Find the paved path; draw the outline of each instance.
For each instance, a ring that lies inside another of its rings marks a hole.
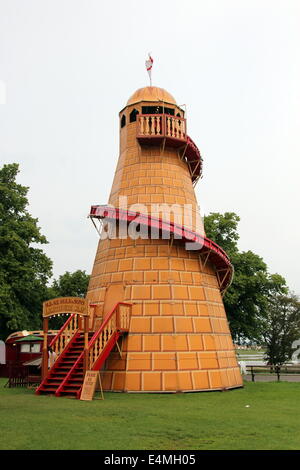
[[[277,376],[274,374],[255,374],[255,382],[272,382],[277,381]],[[280,376],[280,381],[295,382],[300,382],[300,375],[296,374],[283,374],[281,375]],[[248,375],[243,375],[243,379],[246,381],[252,381],[252,378],[251,374],[246,374]]]

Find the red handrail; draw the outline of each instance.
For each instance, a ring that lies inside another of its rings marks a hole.
[[[117,313],[119,305],[124,305],[129,306],[133,305],[131,303],[119,302],[113,307],[113,308],[109,314],[108,314],[98,330],[96,331],[90,340],[88,344],[88,350],[92,347],[95,342],[97,338],[105,327],[109,321],[112,317],[114,313]],[[117,326],[116,329],[118,329]]]
[[[69,324],[71,322],[72,318],[74,318],[76,314],[71,314],[73,315],[70,315],[66,322],[64,324],[56,335],[52,340],[49,345],[51,348],[55,342],[58,338],[66,328]]]

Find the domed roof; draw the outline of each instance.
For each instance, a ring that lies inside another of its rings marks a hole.
[[[162,88],[150,86],[142,88],[136,90],[133,94],[129,99],[126,106],[142,101],[162,101],[171,104],[175,105],[177,104],[173,96],[168,92]]]

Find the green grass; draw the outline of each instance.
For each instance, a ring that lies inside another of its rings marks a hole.
[[[0,378],[0,449],[49,449],[142,450],[246,449],[300,449],[300,383],[246,383],[245,388],[224,392],[210,392],[183,394],[137,394],[105,393],[105,401],[97,400],[86,402],[65,398],[56,398],[52,396],[36,396],[32,390],[19,388],[11,389],[3,388],[5,380]]]
[[[246,350],[241,350],[237,349],[236,351],[239,356],[247,355],[251,355],[264,354],[265,352],[265,350],[256,350],[252,349]]]

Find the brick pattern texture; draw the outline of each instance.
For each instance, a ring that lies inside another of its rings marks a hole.
[[[172,247],[167,239],[145,239],[117,238],[101,240],[98,246],[87,295],[90,300],[98,304],[97,313],[99,320],[109,313],[113,299],[107,302],[111,286],[119,286],[122,298],[114,299],[133,303],[129,333],[122,341],[122,358],[116,348],[109,356],[102,371],[103,386],[105,390],[136,392],[163,392],[217,390],[243,386],[214,267],[208,263],[204,266],[197,252],[187,251],[182,241],[174,240]],[[131,209],[130,205],[142,205],[150,211],[152,204],[190,204],[192,208],[190,219],[183,221],[184,225],[199,232],[199,227],[194,219],[198,209],[193,186],[187,165],[181,161],[175,149],[166,148],[163,153],[159,147],[140,147],[136,138],[136,122],[129,124],[129,114],[134,108],[141,112],[141,103],[124,109],[120,117],[125,113],[127,125],[120,130],[120,155],[112,187],[109,203],[121,208]],[[180,223],[179,216],[175,211],[171,220]],[[127,208],[120,197],[127,196]]]

